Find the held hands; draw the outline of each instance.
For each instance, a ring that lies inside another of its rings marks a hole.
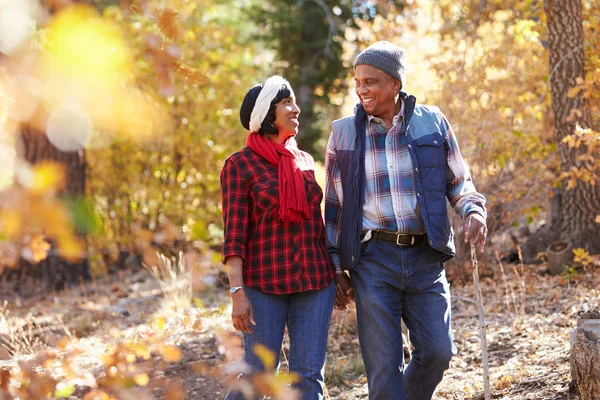
[[[486,240],[488,230],[487,229],[486,223],[484,218],[478,214],[473,213],[467,216],[464,227],[465,237],[465,243],[470,242],[471,248],[475,247],[478,253],[483,253],[484,248]]]
[[[234,328],[239,331],[246,333],[252,333],[251,325],[256,326],[253,316],[253,310],[244,290],[242,289],[231,295],[233,303],[232,306],[232,320]]]
[[[345,310],[350,302],[354,300],[354,294],[350,279],[346,273],[336,274],[335,279],[336,291],[336,295],[334,304],[334,308],[338,310]]]

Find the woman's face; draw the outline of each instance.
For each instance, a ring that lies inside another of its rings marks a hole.
[[[288,137],[297,135],[299,124],[298,117],[300,113],[300,109],[296,103],[294,95],[283,99],[280,102],[276,103],[275,114],[275,120],[272,125],[278,130],[278,139],[285,141]]]

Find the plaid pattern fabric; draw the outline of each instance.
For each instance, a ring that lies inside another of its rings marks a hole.
[[[393,127],[389,130],[381,119],[369,115],[369,123],[367,127],[365,147],[365,171],[366,175],[365,196],[365,203],[363,209],[363,230],[376,230],[412,234],[423,234],[425,230],[418,208],[412,162],[406,145],[401,145],[398,139],[403,121],[404,106],[395,117]]]
[[[272,294],[283,294],[322,289],[330,284],[335,274],[335,267],[328,253],[325,238],[325,232],[320,205],[324,194],[315,179],[313,158],[307,153],[301,151],[302,157],[297,162],[305,178],[305,189],[312,219],[296,223],[282,223],[278,216],[279,195],[277,166],[273,165],[247,147],[228,158],[221,172],[222,204],[224,223],[224,243],[222,254],[223,261],[230,256],[241,256],[244,261],[243,271],[244,285]]]
[[[412,161],[406,144],[401,144],[398,138],[403,121],[403,107],[394,119],[394,126],[388,129],[380,118],[369,116],[365,146],[365,203],[363,207],[363,230],[379,230],[391,232],[411,234],[421,234],[426,232],[417,202]],[[485,198],[477,192],[462,156],[454,133],[446,118],[442,115],[443,121],[447,128],[447,142],[449,149],[446,153],[447,171],[447,188],[446,195],[457,214],[463,218],[471,212],[481,213],[480,205],[485,203]],[[329,245],[335,248],[339,241],[343,195],[341,176],[335,149],[330,146],[331,142],[326,149],[326,190],[328,209],[326,224]],[[334,253],[333,258],[339,268],[339,260]]]

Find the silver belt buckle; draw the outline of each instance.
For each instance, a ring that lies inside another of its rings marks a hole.
[[[410,246],[414,245],[415,237],[414,235],[410,235],[411,237],[411,242],[409,245],[405,244],[399,242],[401,236],[407,236],[409,235],[401,234],[397,234],[397,238],[396,243],[398,246]]]

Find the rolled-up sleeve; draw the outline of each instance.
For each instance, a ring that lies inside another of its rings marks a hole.
[[[335,147],[334,142],[331,135],[329,139],[326,151],[326,169],[325,212],[326,236],[329,252],[338,272],[341,268],[338,247],[341,224],[343,194],[340,170]]]
[[[238,166],[231,159],[227,159],[220,175],[222,198],[222,211],[224,223],[224,243],[222,253],[222,263],[230,256],[241,256],[245,261],[247,253],[248,233],[248,220],[249,216],[248,203],[248,189],[247,184]]]
[[[457,214],[463,219],[468,215],[472,213],[476,213],[482,216],[484,220],[488,217],[485,207],[486,199],[482,194],[478,193],[473,182],[472,178],[465,161],[461,154],[456,137],[450,124],[445,117],[440,112],[442,123],[447,127],[447,142],[448,146],[447,157],[447,165],[448,169],[447,178],[447,198]]]

